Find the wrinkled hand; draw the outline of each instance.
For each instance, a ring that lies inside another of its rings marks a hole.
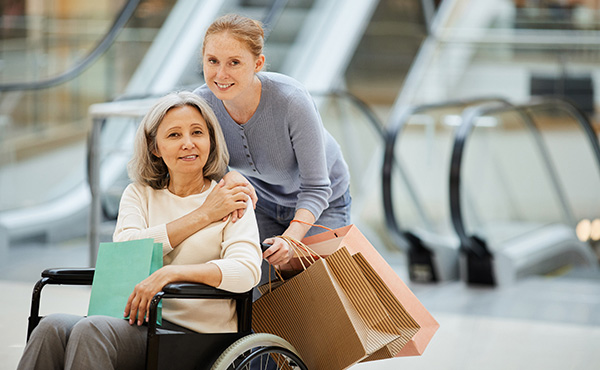
[[[154,272],[154,273],[136,285],[127,302],[124,313],[124,317],[129,317],[129,324],[134,325],[137,320],[137,325],[141,326],[144,321],[148,321],[147,315],[149,312],[150,303],[155,294],[161,291],[165,285],[169,284],[168,273],[168,265]]]
[[[294,252],[286,241],[280,238],[268,238],[270,239],[265,239],[264,243],[272,245],[268,249],[263,252],[263,258],[267,260],[271,265],[277,266],[287,264],[294,254]]]
[[[237,214],[238,210],[244,212],[247,206],[246,203],[248,200],[247,187],[243,185],[227,184],[222,179],[208,195],[206,200],[200,208],[209,218],[211,222],[221,220],[225,221],[230,214]]]
[[[247,189],[244,192],[249,196],[252,201],[253,206],[255,209],[258,198],[255,189],[245,177],[236,171],[230,171],[223,177],[223,181],[229,186],[243,186]],[[232,222],[236,222],[238,219],[242,218],[245,212],[245,208],[243,209],[238,209],[231,213],[232,218]]]

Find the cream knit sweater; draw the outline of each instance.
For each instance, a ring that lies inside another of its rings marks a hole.
[[[248,291],[259,282],[261,272],[260,268],[262,255],[259,245],[259,236],[253,208],[249,202],[245,215],[234,224],[229,220],[215,222],[189,237],[176,248],[172,248],[166,230],[166,224],[189,213],[203,204],[210,192],[217,184],[213,181],[210,188],[201,193],[182,198],[165,189],[157,190],[147,186],[134,183],[129,185],[124,192],[120,203],[119,214],[113,238],[115,242],[147,238],[163,244],[163,265],[213,263],[219,267],[222,273],[222,280],[219,289],[235,292]],[[178,300],[164,300],[163,305],[163,318],[174,323],[198,332],[229,332],[237,330],[237,320],[234,302],[219,300],[197,300],[182,299]]]

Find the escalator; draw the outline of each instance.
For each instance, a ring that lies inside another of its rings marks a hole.
[[[462,124],[456,132],[452,156],[449,191],[453,226],[460,240],[464,259],[462,276],[467,283],[506,286],[525,276],[549,274],[565,269],[579,267],[598,270],[598,260],[591,235],[577,234],[577,226],[582,220],[597,219],[600,200],[600,147],[595,134],[584,112],[565,100],[549,99],[520,106],[481,106],[465,111]],[[575,162],[579,170],[586,173],[585,180],[572,170]]]
[[[408,261],[410,279],[419,282],[439,282],[459,279],[458,263],[460,242],[452,226],[447,180],[450,173],[450,163],[454,134],[461,121],[460,116],[465,109],[488,102],[510,105],[508,101],[500,98],[484,97],[411,107],[405,110],[401,118],[387,128],[382,178],[382,191],[386,225],[396,245],[406,253]]]
[[[495,117],[478,119],[474,133],[487,132],[487,140],[481,141],[478,155],[465,153],[463,158],[469,162],[502,155],[487,153],[490,142],[512,133],[516,145],[528,141],[530,149],[539,148],[538,152],[504,167],[494,167],[494,163],[468,170],[472,183],[463,184],[459,192],[469,227],[485,223],[490,231],[481,237],[470,232],[471,240],[461,239],[451,208],[449,177],[454,133],[464,122],[463,105],[449,111],[434,109],[445,102],[476,101],[482,97],[499,97],[514,104],[524,104],[536,96],[561,96],[574,103],[591,122],[591,127],[596,129],[598,97],[594,92],[599,77],[600,47],[598,15],[600,11],[592,3],[569,5],[578,9],[548,9],[534,2],[444,0],[431,24],[430,34],[420,46],[418,55],[405,77],[403,88],[396,98],[388,120],[388,137],[383,175],[384,205],[387,209],[386,221],[397,247],[407,252],[414,263],[411,267],[412,278],[417,281],[452,280],[457,274],[460,249],[472,243],[489,266],[482,268],[494,279],[487,279],[488,284],[510,282],[525,274],[551,270],[551,263],[539,262],[539,271],[532,267],[526,268],[528,257],[524,256],[503,274],[488,272],[494,254],[503,237],[525,231],[516,226],[513,231],[492,232],[490,228],[502,229],[503,221],[530,223],[546,231],[522,241],[522,248],[566,240],[579,257],[564,258],[563,266],[596,264],[598,251],[597,241],[583,238],[581,242],[575,235],[575,229],[591,229],[591,223],[600,224],[593,208],[597,208],[597,167],[589,164],[586,171],[574,173],[574,163],[596,161],[597,155],[589,144],[597,136],[592,129],[589,133],[573,117],[562,113],[554,120],[531,118],[535,123],[521,122],[506,132],[485,125],[498,121]],[[544,202],[531,204],[531,198],[521,199],[514,194],[532,194],[509,182],[522,183],[536,177],[541,183],[529,188],[549,189]],[[504,168],[487,187],[499,190],[484,200],[480,199],[485,192],[476,180],[484,181],[485,175],[499,169]],[[545,212],[545,202],[556,207],[536,219],[534,210]],[[567,137],[583,135],[576,142],[557,136],[566,131]],[[589,150],[575,157],[569,149]],[[496,225],[490,221],[488,217],[499,217]],[[466,271],[459,271],[462,278],[468,280]],[[504,200],[503,208],[492,202]],[[479,140],[475,139],[468,145],[476,147]]]
[[[109,98],[103,97],[95,101],[112,101],[123,102],[159,96],[173,90],[194,88],[203,82],[198,53],[205,28],[220,14],[235,12],[264,20],[269,37],[265,49],[269,70],[287,73],[298,79],[314,91],[325,92],[340,84],[344,71],[375,6],[378,1],[362,1],[359,6],[343,1],[307,0],[270,1],[252,0],[238,1],[226,0],[212,1],[164,1],[161,9],[168,17],[155,22],[157,28],[133,30],[131,24],[139,15],[154,12],[152,1],[140,1],[127,26],[116,27],[121,36],[106,51],[100,62],[89,63],[88,69],[105,68],[109,71],[127,68],[129,72],[119,75],[120,79],[106,79]],[[5,194],[34,193],[35,199],[13,200],[0,208],[0,251],[6,251],[11,241],[38,238],[52,242],[87,235],[91,199],[86,178],[86,146],[83,138],[87,135],[90,120],[87,110],[76,123],[62,126],[65,132],[79,132],[71,140],[73,148],[68,152],[58,139],[54,144],[58,149],[34,156],[29,166],[22,165],[23,161],[14,153],[9,166],[2,168],[0,186]],[[95,149],[100,159],[100,186],[102,193],[102,219],[112,219],[116,213],[121,192],[129,181],[125,170],[136,122],[123,118],[111,118],[102,123],[100,133],[102,146]],[[129,47],[135,50],[137,40],[134,36],[145,39],[145,49],[137,55],[140,63],[124,64],[118,53]],[[86,96],[79,89],[73,92],[67,97],[73,106],[94,106],[94,100],[81,101]],[[80,87],[88,82],[79,78],[57,81],[58,85],[49,89],[72,89],[72,85]],[[24,175],[25,167],[51,169],[53,161],[66,164],[57,170],[41,170],[38,178]],[[10,186],[2,186],[6,179],[23,178]],[[47,94],[42,90],[33,88],[31,95]],[[45,185],[44,177],[52,181],[51,189]],[[122,42],[120,38],[133,39],[129,44]],[[16,99],[15,109],[24,103]],[[2,99],[6,102],[8,92],[3,92]],[[9,167],[19,173],[10,172]],[[92,81],[102,84],[106,81]]]
[[[586,268],[597,269],[598,257],[595,252],[600,236],[600,229],[583,235],[575,233],[582,223],[597,221],[600,200],[600,148],[594,132],[584,113],[565,100],[554,99],[517,107],[502,99],[494,98],[477,99],[418,106],[408,110],[399,125],[388,131],[383,171],[383,200],[388,228],[396,243],[407,254],[410,280],[417,282],[440,282],[461,279],[471,284],[507,286],[526,276],[554,273],[563,270]]]

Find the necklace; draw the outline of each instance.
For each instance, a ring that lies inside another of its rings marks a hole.
[[[203,185],[200,192],[201,194],[204,190],[206,185],[206,182],[204,178],[203,179]]]

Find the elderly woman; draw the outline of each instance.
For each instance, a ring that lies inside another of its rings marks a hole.
[[[229,156],[220,127],[214,114],[204,100],[189,92],[168,94],[156,103],[143,120],[137,131],[134,156],[130,163],[129,172],[134,182],[127,187],[122,197],[116,228],[113,239],[117,241],[150,238],[162,243],[164,266],[136,286],[124,308],[124,314],[129,320],[101,316],[83,317],[61,314],[50,315],[43,319],[31,335],[18,368],[23,369],[136,369],[144,367],[146,347],[146,327],[142,325],[152,297],[168,283],[184,281],[197,282],[235,292],[248,291],[259,282],[261,258],[258,229],[247,188],[242,185],[225,185],[221,179],[226,171]],[[163,328],[183,328],[200,332],[236,331],[237,325],[234,303],[228,301],[186,300],[171,302],[163,302]],[[229,215],[238,210],[244,210],[243,215],[234,223]]]

